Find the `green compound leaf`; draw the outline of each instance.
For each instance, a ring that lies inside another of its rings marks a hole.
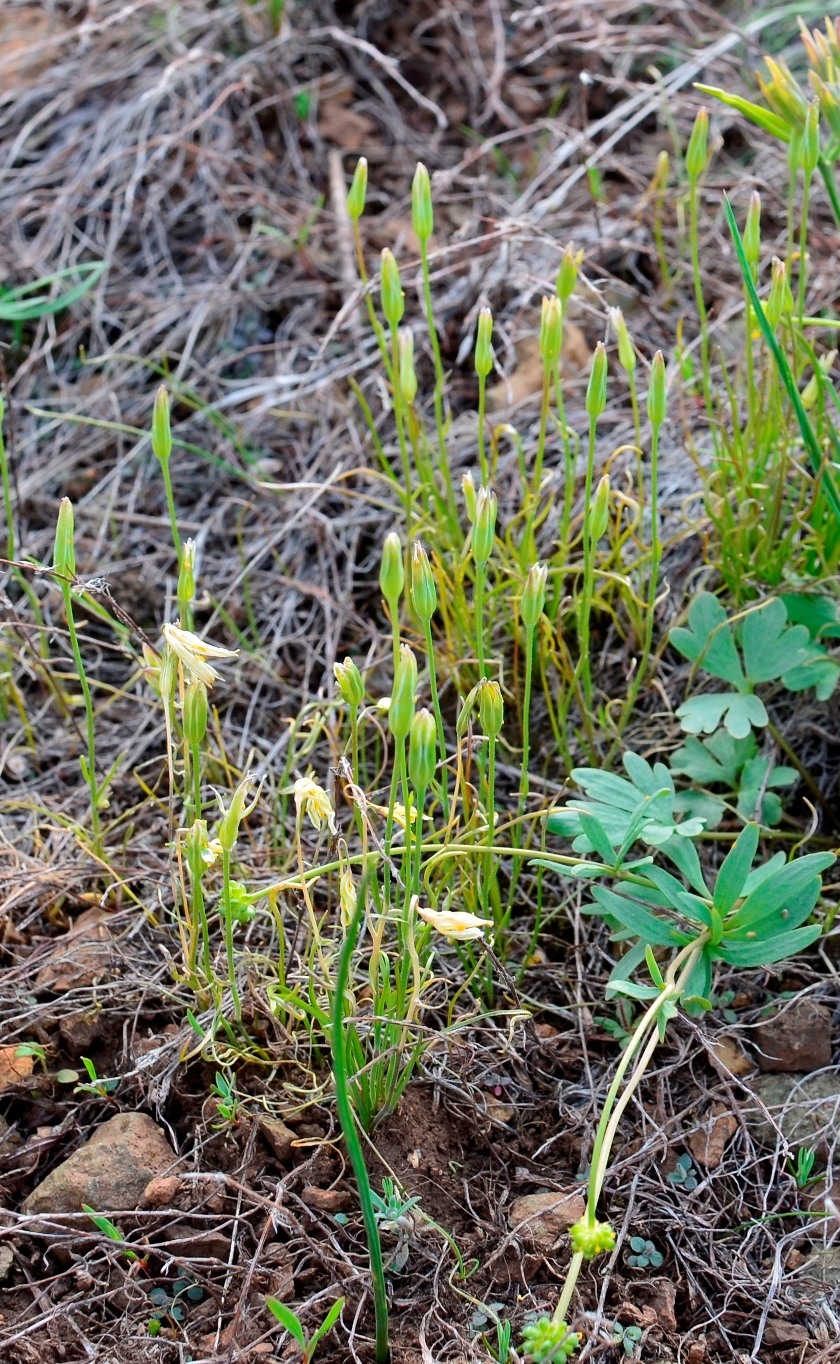
[[[719,679],[729,682],[739,691],[747,684],[735,644],[730,623],[722,605],[713,594],[704,591],[693,600],[688,613],[689,627],[675,627],[670,634],[670,642],[685,657]]]
[[[712,733],[723,723],[734,739],[744,739],[749,735],[753,727],[760,728],[768,725],[769,719],[765,706],[759,697],[731,692],[702,695],[690,698],[677,709],[676,713],[684,730],[689,734]]]

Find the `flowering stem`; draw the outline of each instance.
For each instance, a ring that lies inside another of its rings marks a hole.
[[[443,400],[445,388],[445,380],[438,336],[434,318],[427,241],[420,240],[421,267],[426,318],[435,371],[434,406],[441,469],[446,487],[446,496],[450,517],[457,522],[458,512],[446,446]]]
[[[90,790],[91,822],[94,846],[97,852],[101,852],[101,826],[99,806],[99,793],[96,777],[95,729],[95,715],[90,687],[87,679],[75,624],[71,586],[62,576],[60,584],[65,610],[69,637],[77,675],[82,691],[85,709],[87,745],[87,759],[82,761],[83,772]]]
[[[236,980],[233,934],[233,917],[231,909],[230,877],[231,865],[231,855],[229,851],[222,849],[222,867],[223,881],[221,909],[224,931],[228,978],[234,1009],[234,1018],[238,1023],[241,1019],[241,1001]]]
[[[441,767],[441,788],[445,812],[448,804],[448,777],[446,744],[437,681],[434,645],[431,628],[431,619],[424,621],[424,644],[429,674],[429,685],[435,722]]]
[[[484,590],[485,568],[483,563],[475,563],[475,581],[474,602],[476,641],[480,677],[484,678],[486,674],[484,639]]]

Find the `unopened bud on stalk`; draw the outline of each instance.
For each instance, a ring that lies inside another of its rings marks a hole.
[[[194,883],[200,882],[205,873],[215,860],[211,852],[207,826],[207,822],[203,819],[195,819],[189,828],[184,839],[184,843],[186,859],[191,878]]]
[[[637,358],[622,310],[615,307],[609,309],[609,322],[616,336],[618,348],[619,363],[628,375],[634,373],[637,362]]]
[[[461,485],[464,496],[468,519],[471,525],[474,523],[476,510],[476,490],[474,480],[471,472],[467,471],[462,477]]]
[[[182,551],[177,589],[177,598],[179,603],[189,603],[194,600],[196,591],[195,574],[196,546],[195,542],[192,538],[185,540]]]
[[[759,263],[761,240],[760,234],[761,200],[759,192],[755,190],[751,196],[746,217],[742,241],[746,258],[751,268],[754,280],[757,275],[757,268]]]
[[[413,716],[410,732],[408,770],[411,783],[415,792],[420,795],[427,790],[433,779],[435,771],[437,754],[436,728],[434,718],[428,710],[423,708]]]
[[[154,404],[151,433],[151,443],[153,452],[162,465],[168,463],[172,450],[172,443],[169,396],[165,387],[161,385],[157,391]]]
[[[662,150],[657,157],[656,167],[653,179],[653,183],[657,190],[661,191],[665,189],[670,175],[670,158],[667,150]]]
[[[69,498],[65,497],[61,501],[58,514],[54,546],[53,565],[57,572],[70,579],[75,578],[76,566],[74,543],[74,516],[72,504]]]
[[[348,706],[353,710],[357,710],[364,700],[365,688],[361,674],[356,664],[350,657],[346,657],[343,662],[337,662],[333,665],[333,669],[339,693]]]
[[[358,896],[350,867],[345,867],[340,874],[339,887],[340,920],[342,929],[346,930],[354,920],[358,903]]]
[[[383,314],[390,327],[394,329],[398,326],[404,312],[404,298],[397,261],[390,249],[384,248],[381,255],[381,268],[380,295]]]
[[[485,378],[491,373],[493,366],[492,335],[493,323],[491,310],[487,307],[483,307],[479,313],[477,328],[474,363],[476,372],[480,377]]]
[[[483,567],[489,561],[493,549],[497,511],[497,500],[495,494],[491,489],[480,487],[476,497],[472,539],[472,555],[476,564]]]
[[[366,158],[362,157],[357,162],[350,189],[347,196],[346,205],[348,214],[353,221],[357,222],[364,212],[367,186],[368,164]]]
[[[401,742],[408,737],[415,712],[418,669],[415,655],[408,645],[402,644],[396,668],[390,706],[388,712],[388,726],[394,738]]]
[[[250,804],[246,804],[247,794],[253,778],[247,773],[240,782],[233,794],[229,807],[225,807],[218,796],[222,817],[217,834],[220,845],[225,852],[230,853],[233,849],[237,840],[241,823],[254,810],[259,798],[261,786],[257,790],[256,794]]]
[[[556,282],[556,294],[563,308],[573,293],[577,283],[578,277],[584,254],[583,250],[575,251],[573,243],[569,243],[564,252],[561,262]]]
[[[525,627],[529,632],[535,629],[544,608],[546,592],[547,568],[546,564],[536,563],[529,570],[525,582],[520,605],[521,618]]]
[[[591,544],[597,542],[606,531],[609,520],[610,479],[608,475],[604,475],[599,481],[591,505],[588,518],[588,526]]]
[[[820,374],[814,373],[801,393],[801,401],[806,410],[811,409],[817,401],[822,386]],[[830,373],[837,358],[838,350],[832,350],[819,357],[819,368],[823,376]]]
[[[661,427],[665,420],[667,412],[666,368],[662,351],[657,351],[651,364],[647,402],[648,416],[652,426],[657,429]]]
[[[539,338],[539,347],[544,366],[548,369],[553,369],[560,357],[562,343],[563,323],[562,307],[558,298],[555,296],[542,298],[541,322]]]
[[[380,588],[391,612],[392,619],[396,620],[398,614],[399,602],[404,586],[404,571],[402,546],[397,532],[390,532],[386,538],[383,545],[379,578]]]
[[[158,684],[159,692],[163,700],[171,701],[175,694],[177,681],[179,660],[177,654],[168,646],[164,651],[158,676]]]
[[[788,281],[786,265],[780,258],[774,256],[771,267],[771,284],[769,296],[765,308],[766,314],[770,325],[774,328],[778,326],[783,316],[788,316],[792,314],[794,307],[793,297]]]
[[[423,625],[428,625],[437,607],[437,593],[433,575],[426,551],[419,541],[415,541],[412,554],[412,575],[410,592],[412,605],[417,616]]]
[[[706,167],[708,156],[708,136],[709,122],[708,111],[703,107],[698,112],[691,133],[686,154],[686,171],[690,180],[696,180],[702,175]]]
[[[409,404],[413,403],[417,393],[418,385],[414,364],[413,332],[407,327],[401,327],[398,332],[398,343],[399,381],[400,389],[403,399]]]
[[[498,682],[483,680],[479,685],[479,695],[478,700],[479,720],[482,730],[487,737],[494,739],[498,736],[504,721],[504,705],[501,689]]]
[[[432,235],[434,227],[433,209],[429,173],[423,162],[418,162],[412,184],[412,223],[414,231],[419,241],[424,245]]]
[[[185,739],[192,746],[199,746],[203,741],[206,734],[209,709],[207,687],[200,681],[194,680],[189,682],[185,690],[183,706],[183,726]]]
[[[758,73],[758,82],[762,92],[771,109],[788,124],[792,131],[804,129],[807,116],[807,101],[800,87],[785,62],[765,57],[765,63],[769,76],[769,80]]]
[[[603,342],[598,342],[594,354],[586,395],[586,410],[590,419],[597,421],[602,414],[606,406],[607,390],[607,354]]]
[[[809,105],[800,150],[800,163],[805,175],[810,178],[814,173],[819,162],[820,150],[820,137],[819,128],[820,106],[818,101],[814,100]]]

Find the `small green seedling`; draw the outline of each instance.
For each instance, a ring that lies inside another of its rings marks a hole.
[[[631,1358],[635,1357],[642,1335],[642,1328],[632,1325],[625,1327],[616,1322],[613,1328],[613,1343],[621,1346],[626,1357]]]
[[[345,1304],[345,1298],[341,1297],[333,1305],[320,1325],[312,1335],[308,1336],[300,1320],[291,1307],[275,1298],[268,1296],[266,1300],[266,1305],[277,1320],[283,1327],[300,1345],[302,1352],[302,1364],[309,1364],[320,1341],[326,1336],[336,1323]]]
[[[239,1120],[241,1104],[233,1081],[218,1071],[211,1086],[211,1092],[217,1099],[216,1107],[222,1123],[213,1125],[217,1128],[228,1125],[235,1126]]]
[[[811,1147],[799,1147],[795,1159],[791,1156],[788,1161],[789,1172],[792,1174],[798,1189],[803,1190],[812,1182],[816,1152]]]
[[[635,1236],[630,1239],[630,1248],[632,1253],[628,1255],[627,1260],[628,1264],[639,1269],[653,1268],[658,1270],[662,1265],[665,1259],[653,1242],[643,1237]]]
[[[675,1169],[667,1175],[668,1181],[686,1193],[692,1192],[697,1189],[699,1181],[691,1157],[684,1153],[678,1158]]]
[[[86,1093],[106,1099],[119,1087],[119,1079],[107,1079],[99,1077],[94,1063],[89,1057],[81,1057],[82,1063],[88,1076],[88,1083],[81,1083],[75,1086],[74,1093]]]
[[[140,1258],[135,1251],[126,1248],[124,1234],[118,1226],[108,1218],[95,1212],[90,1205],[82,1204],[82,1209],[88,1216],[99,1232],[115,1243],[120,1243],[122,1253],[128,1261],[138,1261]]]
[[[397,1236],[397,1245],[388,1267],[392,1271],[398,1273],[402,1271],[408,1262],[411,1239],[416,1229],[416,1223],[411,1211],[421,1202],[417,1196],[405,1198],[398,1189],[393,1179],[386,1177],[383,1181],[383,1192],[381,1196],[372,1190],[371,1194],[375,1215],[380,1231]]]

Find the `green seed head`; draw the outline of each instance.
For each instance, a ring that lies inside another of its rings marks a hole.
[[[76,564],[74,544],[74,515],[71,500],[65,497],[61,500],[57,521],[54,548],[53,567],[66,578],[73,579],[76,573]]]
[[[610,1224],[597,1221],[585,1216],[570,1227],[570,1237],[574,1253],[582,1254],[586,1260],[591,1260],[600,1254],[613,1250],[616,1243],[616,1232]]]
[[[467,471],[462,477],[461,485],[464,496],[468,520],[470,524],[474,524],[475,518],[477,498],[475,484],[471,472]]]
[[[185,739],[192,746],[200,745],[205,738],[208,718],[208,697],[206,685],[200,681],[190,681],[185,690],[183,708],[183,726]]]
[[[686,171],[690,180],[697,180],[703,173],[706,167],[708,156],[708,138],[709,122],[708,111],[704,108],[700,108],[696,117],[690,137],[686,154]]]
[[[384,248],[381,257],[380,295],[383,314],[391,329],[396,329],[403,316],[405,306],[398,265],[395,257],[388,248]]]
[[[534,1364],[562,1364],[576,1352],[580,1344],[580,1335],[570,1331],[565,1321],[555,1321],[548,1316],[529,1323],[523,1329],[523,1355]]]
[[[413,334],[410,328],[401,327],[398,332],[398,343],[399,383],[402,396],[406,403],[412,404],[417,395],[418,385],[414,364],[414,357]]]
[[[485,378],[491,373],[493,366],[492,333],[493,327],[492,313],[487,306],[480,310],[477,326],[475,353],[475,371],[481,378]]]
[[[381,560],[379,581],[382,594],[388,604],[392,614],[392,618],[396,619],[399,603],[404,587],[404,570],[402,546],[397,532],[390,532],[384,541]]]
[[[497,511],[497,500],[493,491],[487,488],[480,487],[477,494],[472,539],[472,555],[476,564],[483,567],[489,561],[493,549]]]
[[[421,244],[425,245],[433,233],[434,225],[433,208],[429,173],[423,162],[418,162],[412,184],[412,223],[414,231]]]
[[[754,191],[751,197],[746,217],[743,235],[743,244],[746,257],[755,280],[760,256],[761,239],[760,230],[761,208],[761,199],[758,191]]]
[[[401,742],[408,737],[415,712],[418,671],[416,657],[408,645],[402,644],[397,664],[388,715],[389,728],[395,739]]]
[[[412,576],[410,592],[412,605],[417,616],[424,625],[428,625],[432,618],[437,607],[437,594],[434,578],[426,551],[420,542],[416,541],[413,546],[412,559]]]
[[[536,562],[529,570],[525,583],[521,600],[520,609],[522,620],[526,630],[531,631],[535,629],[544,608],[546,592],[547,566]]]
[[[619,361],[621,366],[628,375],[635,371],[637,359],[622,310],[618,307],[609,309],[609,322],[617,338]]]
[[[573,243],[569,243],[564,251],[556,282],[556,294],[563,308],[575,290],[584,254],[583,250],[575,251]]]
[[[649,420],[652,426],[658,430],[664,423],[667,413],[666,369],[663,353],[657,350],[651,365],[647,402]]]
[[[599,481],[592,501],[588,518],[588,526],[591,544],[597,542],[606,531],[609,520],[610,479],[608,475],[604,475]]]
[[[368,169],[368,164],[366,158],[362,157],[358,160],[354,173],[353,178],[346,202],[347,212],[353,222],[358,222],[364,211],[366,196]]]
[[[177,589],[177,598],[179,603],[189,603],[194,600],[196,592],[195,571],[196,549],[195,541],[190,538],[184,542],[181,559]]]
[[[606,406],[607,394],[607,354],[603,342],[598,342],[594,353],[586,397],[586,411],[591,420],[596,421],[602,414]]]
[[[416,793],[421,796],[427,790],[433,779],[435,771],[437,754],[435,721],[432,715],[427,709],[423,708],[414,715],[410,730],[408,770],[411,783]]]
[[[540,353],[545,367],[553,369],[560,357],[562,343],[563,323],[562,307],[559,298],[555,296],[542,298],[541,322],[539,338]]]
[[[161,385],[156,394],[153,411],[151,435],[151,443],[154,454],[162,464],[168,463],[172,450],[172,443],[169,396],[165,387]]]
[[[497,737],[502,727],[504,720],[504,706],[502,693],[498,682],[484,680],[479,686],[478,708],[479,712],[479,721],[484,734],[493,740]]]
[[[346,657],[343,662],[336,662],[333,668],[338,690],[342,698],[351,709],[357,710],[364,700],[365,690],[364,684],[360,671],[355,663],[350,657]]]

